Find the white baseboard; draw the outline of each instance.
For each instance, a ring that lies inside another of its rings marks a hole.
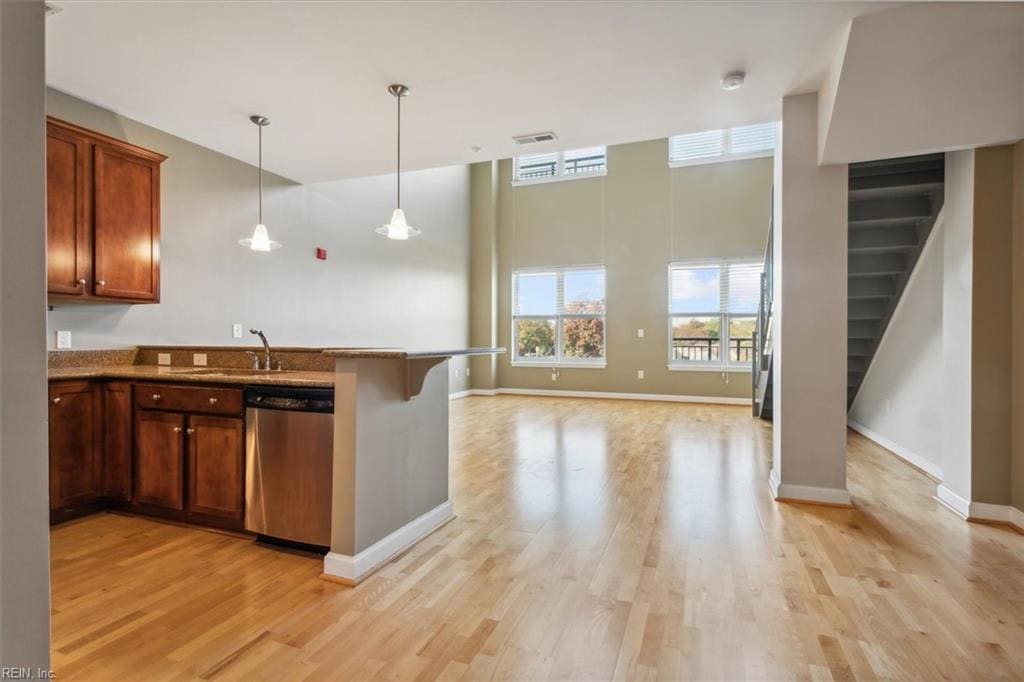
[[[852,505],[852,499],[848,491],[844,489],[809,486],[785,483],[781,482],[777,468],[772,468],[769,475],[769,484],[773,499],[780,501],[791,501],[815,503],[840,506],[848,506]]]
[[[943,477],[943,470],[939,465],[917,454],[850,418],[847,423],[850,428],[866,437],[937,480],[941,481]]]
[[[466,390],[460,391],[449,394],[449,400],[455,400],[467,397],[474,394],[470,388]]]
[[[937,486],[935,499],[965,520],[970,516],[971,506],[970,501],[962,497],[941,483]]]
[[[330,552],[324,557],[324,574],[350,584],[357,583],[392,558],[415,544],[454,517],[452,502],[448,500],[406,524],[367,548],[353,556]]]
[[[741,405],[751,405],[751,399],[745,398],[659,394],[620,392],[583,391],[544,389],[500,388],[491,390],[473,389],[471,395],[519,395],[538,396],[630,400],[714,404]]]

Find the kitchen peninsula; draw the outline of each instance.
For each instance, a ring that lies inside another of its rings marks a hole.
[[[290,526],[306,524],[305,532],[322,529],[312,544],[330,547],[324,562],[324,577],[354,585],[380,565],[453,517],[449,496],[448,451],[449,359],[454,356],[503,353],[503,348],[412,350],[392,348],[277,348],[272,351],[275,370],[255,368],[250,347],[150,347],[103,351],[55,351],[50,353],[51,515],[55,522],[110,508],[199,525],[254,532],[258,535],[309,542],[304,538],[265,529],[270,509],[265,489],[278,489],[277,511]],[[319,419],[283,422],[287,414],[263,412],[277,399],[290,411],[303,395],[332,400]],[[280,481],[302,470],[290,489]]]
[[[391,558],[454,517],[449,495],[448,418],[449,399],[447,362],[453,356],[504,353],[504,348],[481,348],[430,350],[365,348],[325,350],[325,355],[335,358],[335,409],[333,501],[331,551],[324,560],[324,577],[353,585]]]

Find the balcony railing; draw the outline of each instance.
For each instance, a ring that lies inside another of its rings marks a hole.
[[[596,155],[564,160],[563,174],[570,175],[594,172],[604,169],[606,165],[606,155]],[[558,160],[551,160],[542,162],[526,163],[518,165],[518,179],[523,180],[558,176]]]
[[[717,338],[699,337],[672,337],[672,360],[686,362],[721,362],[721,340]],[[734,337],[729,339],[729,362],[747,363],[753,360],[754,346],[752,337]]]

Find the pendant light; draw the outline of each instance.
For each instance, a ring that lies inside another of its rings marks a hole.
[[[259,170],[259,196],[258,223],[255,227],[252,237],[239,240],[239,244],[254,251],[267,252],[281,248],[282,244],[270,239],[267,229],[263,222],[262,208],[263,204],[262,132],[270,123],[269,119],[263,116],[254,115],[250,117],[250,121],[258,127],[259,137],[259,152],[258,156]]]
[[[407,86],[400,84],[391,84],[387,90],[395,97],[397,102],[397,150],[396,173],[396,206],[389,223],[379,226],[375,231],[380,234],[394,240],[405,240],[420,235],[421,229],[408,225],[404,212],[400,207],[401,137],[401,99],[409,94],[410,90]]]

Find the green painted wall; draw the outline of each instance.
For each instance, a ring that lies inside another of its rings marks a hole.
[[[511,352],[497,358],[493,387],[750,398],[750,374],[668,370],[668,264],[675,260],[721,257],[763,257],[769,224],[773,161],[768,158],[669,169],[665,139],[609,147],[607,176],[515,187],[511,185],[512,160],[499,161],[494,184],[486,182],[492,162],[473,165],[471,248],[476,259],[478,244],[487,244],[492,230],[488,210],[493,200],[496,237],[496,323],[498,344],[511,346],[511,277],[516,268],[604,264],[607,272],[607,368],[562,368],[558,381],[552,381],[550,369],[511,366]],[[483,296],[471,295],[471,327],[476,329],[490,313]],[[474,369],[473,388],[492,388],[487,372]],[[645,329],[645,338],[637,338],[637,329]],[[485,280],[473,275],[473,286]],[[636,378],[640,369],[645,370],[645,379]],[[479,192],[494,192],[490,197],[480,197]]]

